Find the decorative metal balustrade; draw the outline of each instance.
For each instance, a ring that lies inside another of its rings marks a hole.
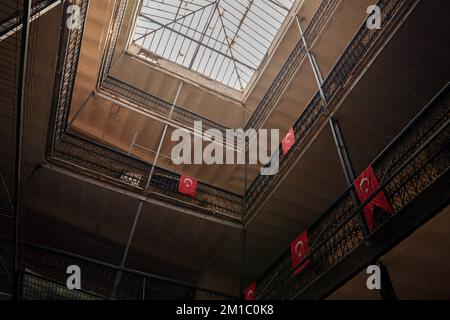
[[[32,86],[23,95],[21,89],[23,84],[30,85],[34,76],[35,50],[25,53],[23,49],[25,41],[30,49],[35,49],[38,42],[39,18],[56,4],[58,0],[36,0],[30,1],[30,12],[24,1],[10,0],[2,0],[0,7],[0,117],[1,121],[0,138],[0,298],[9,296],[14,287],[15,262],[16,250],[15,244],[16,236],[15,230],[17,221],[18,192],[28,169],[29,152],[27,147],[30,142],[30,133]],[[26,13],[34,23],[25,23],[24,18]],[[19,154],[22,161],[18,161]]]
[[[168,115],[172,104],[160,99],[109,76],[109,72],[111,67],[111,62],[115,51],[120,29],[128,2],[127,0],[122,0],[119,4],[115,17],[114,26],[106,56],[104,60],[104,64],[101,81],[99,87],[108,89],[114,93],[138,103],[146,107],[163,115]],[[271,112],[297,70],[307,53],[300,38],[297,44],[283,66],[247,124],[246,129],[252,128],[256,129],[260,127],[270,112]],[[305,32],[305,36],[308,41],[312,41],[329,18],[332,12],[339,2],[339,0],[323,0],[311,22]],[[220,130],[224,133],[227,128],[211,120],[197,114],[189,111],[181,107],[175,106],[173,118],[187,125],[192,125],[194,121],[203,121],[206,129],[216,129]]]
[[[127,164],[126,156],[120,156],[120,162],[116,163],[101,159],[104,153],[110,154],[118,151],[109,150],[102,152],[100,145],[71,137],[63,138],[66,134],[69,109],[82,35],[81,31],[74,30],[63,35],[62,40],[63,45],[60,54],[66,58],[60,66],[62,83],[55,95],[57,99],[54,104],[57,108],[53,138],[49,144],[53,149],[56,143],[64,143],[58,149],[58,158],[66,163],[75,162],[73,168],[87,168],[83,172],[93,177],[98,169],[97,178],[118,184],[126,188],[142,189],[146,184],[147,176],[152,166],[134,168],[136,160],[129,160],[132,164]],[[278,179],[271,176],[257,176],[248,189],[245,198],[235,194],[201,183],[198,195],[193,199],[181,195],[176,191],[180,176],[167,170],[155,167],[155,174],[150,183],[152,193],[158,193],[168,196],[170,201],[179,199],[182,203],[205,209],[207,213],[221,218],[244,222],[251,218],[264,194],[271,189]],[[337,92],[345,87],[352,73],[380,37],[381,33],[362,26],[331,72],[324,84],[324,90],[329,102],[328,108],[335,103]],[[122,0],[116,9],[116,21],[113,25],[112,36],[109,40],[110,50],[107,51],[100,85],[120,95],[126,93],[135,102],[167,115],[171,104],[129,86],[120,81],[107,76],[109,71],[119,31],[117,26],[122,22],[127,1]],[[318,91],[293,126],[296,137],[296,144],[285,157],[279,150],[280,162],[280,177],[299,147],[324,118],[327,111]],[[261,108],[270,108],[271,103],[276,101],[277,94],[281,93],[305,54],[300,40],[265,98],[264,107],[259,108],[257,113],[264,113]],[[305,32],[306,39],[313,40],[339,1],[323,1]],[[405,0],[380,0],[378,4],[382,10],[385,27],[399,14],[403,12]],[[180,108],[176,108],[173,113],[174,119],[187,122],[202,118]],[[206,126],[225,130],[226,128],[212,121],[207,121]],[[83,17],[85,18],[87,0],[83,2]],[[69,152],[78,153],[71,156]],[[91,148],[97,149],[94,153]]]
[[[354,71],[359,67],[362,59],[366,58],[370,50],[384,34],[378,30],[369,30],[364,22],[326,79],[323,86],[325,95],[327,100],[327,105],[325,106],[318,91],[308,104],[304,111],[293,125],[296,140],[295,144],[285,157],[282,153],[281,143],[279,149],[280,169],[277,176],[266,176],[258,175],[254,180],[248,189],[245,197],[246,201],[245,216],[244,218],[247,222],[252,217],[261,200],[268,190],[272,190],[275,184],[288,166],[290,160],[312,131],[325,121],[327,115],[337,104],[339,99],[337,99],[338,93],[343,91],[348,87]],[[378,4],[380,7],[386,31],[391,25],[391,23],[398,19],[406,10],[413,3],[405,0],[379,0]]]
[[[215,129],[221,131],[224,136],[229,128],[207,118],[183,108],[176,106],[172,109],[173,104],[163,100],[146,92],[129,85],[124,82],[109,76],[107,76],[101,84],[101,89],[104,90],[104,89],[108,90],[115,95],[126,98],[130,101],[137,104],[150,112],[156,112],[168,119],[170,113],[171,117],[171,120],[177,121],[186,126],[191,126],[192,129],[195,121],[201,121],[203,126],[204,130]]]
[[[372,164],[380,180],[381,186],[394,209],[396,215],[402,214],[402,210],[448,171],[450,162],[449,137],[449,86],[443,91],[388,147]],[[59,62],[56,83],[62,83],[55,90],[53,129],[49,143],[49,160],[60,166],[66,167],[99,180],[137,192],[143,192],[152,165],[88,140],[78,137],[67,132],[67,121],[82,36],[82,31],[75,30],[62,33],[60,56],[65,58]],[[352,186],[339,198],[309,230],[310,253],[304,260],[309,264],[299,275],[293,275],[289,251],[285,253],[258,283],[258,299],[291,299],[304,291],[315,281],[362,245],[365,241],[357,215],[371,199],[362,204],[354,203],[351,194]],[[192,299],[198,297],[199,292],[221,298],[226,296],[167,279],[161,278],[90,261],[41,248],[29,247],[24,250],[24,266],[33,272],[24,273],[25,289],[33,292],[23,298],[41,297],[34,286],[47,288],[42,282],[52,278],[58,292],[58,283],[64,283],[66,279],[65,267],[71,264],[82,265],[83,273],[88,270],[87,291],[101,297],[111,298],[114,280],[118,271],[124,272],[116,298],[155,299],[161,298]],[[167,196],[167,200],[206,209],[212,215],[226,219],[241,222],[243,200],[241,196],[204,184],[199,185],[198,194],[194,199],[180,195],[177,191],[180,175],[156,167],[148,192],[153,196]],[[351,76],[352,72],[378,38],[374,33],[363,27],[353,40],[327,79],[324,86],[327,98],[332,102]],[[316,125],[325,111],[320,95],[317,92],[294,126],[297,148]],[[250,188],[246,198],[246,209],[251,209],[271,183],[270,177],[259,177]],[[386,21],[390,21],[405,1],[379,1]],[[383,217],[377,224],[374,234],[390,222],[390,217]],[[285,158],[281,155],[283,169],[295,152],[291,151]],[[86,17],[87,1],[82,1],[82,18]],[[344,76],[338,76],[340,67]]]
[[[158,113],[160,116],[168,118],[169,114],[171,113],[171,119],[179,122],[188,127],[193,126],[195,121],[202,121],[205,130],[212,129],[220,130],[224,134],[228,128],[210,119],[181,107],[150,94],[142,90],[140,90],[122,81],[111,76],[110,73],[112,66],[112,61],[116,51],[116,47],[127,7],[129,2],[128,0],[120,0],[115,11],[112,31],[108,43],[103,60],[102,70],[100,76],[98,85],[99,89],[106,90],[135,103],[147,110]],[[173,105],[173,111],[170,112]]]
[[[417,117],[380,155],[371,165],[379,178],[380,186],[363,204],[353,202],[351,194],[354,189],[353,185],[323,214],[319,220],[308,229],[309,243],[309,252],[299,264],[307,263],[306,267],[296,276],[292,267],[291,254],[290,250],[286,251],[282,256],[266,273],[257,284],[257,299],[293,299],[306,290],[315,281],[345,258],[349,256],[358,248],[366,244],[358,218],[358,214],[380,191],[384,191],[394,211],[394,215],[382,214],[376,215],[374,230],[370,232],[369,239],[381,229],[390,223],[393,218],[403,213],[402,209],[412,204],[415,199],[435,182],[450,170],[450,84],[444,89]]]
[[[59,44],[59,56],[55,80],[53,99],[52,103],[51,124],[49,135],[47,153],[50,154],[56,144],[60,142],[67,130],[69,113],[71,104],[75,80],[83,35],[87,14],[89,0],[82,0],[79,2],[80,10],[80,20],[81,28],[76,28],[70,29],[66,27],[64,19],[64,24],[61,29]],[[67,15],[67,7],[72,4],[68,2],[64,2],[63,12]]]
[[[260,128],[262,124],[273,109],[298,69],[306,55],[306,51],[303,42],[300,37],[296,45],[279,72],[248,122],[246,126],[246,130],[251,128],[255,129]],[[309,43],[312,43],[319,31],[327,21],[334,9],[340,1],[338,0],[323,0],[313,18],[305,31],[305,37]]]
[[[24,244],[23,253],[23,267],[25,271],[22,275],[21,286],[19,294],[21,299],[28,300],[49,300],[53,299],[64,300],[93,300],[106,299],[129,300],[193,300],[198,299],[225,300],[236,299],[236,297],[167,278],[120,267],[46,247],[41,247],[29,244]],[[68,290],[66,285],[67,277],[67,266],[76,265],[82,270],[82,290]],[[118,272],[121,272],[120,282],[116,291],[114,293],[114,285]]]
[[[67,133],[55,147],[52,156],[52,162],[58,165],[84,174],[100,181],[119,186],[141,194],[144,192],[152,165],[131,156],[122,154],[112,149]],[[146,194],[154,196],[161,195],[167,196],[166,201],[179,201],[181,205],[194,206],[196,210],[228,220],[241,222],[242,197],[210,185],[202,183],[198,185],[196,194],[194,198],[180,194],[178,190],[180,175],[156,166]]]

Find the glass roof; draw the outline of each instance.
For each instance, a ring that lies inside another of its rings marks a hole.
[[[240,91],[245,89],[263,60],[290,10],[295,0],[141,0],[132,41],[142,48],[141,54],[149,53],[169,60]]]

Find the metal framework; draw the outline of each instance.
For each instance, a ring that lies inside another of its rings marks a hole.
[[[293,299],[299,297],[315,282],[345,259],[350,259],[352,254],[358,249],[367,247],[358,218],[358,214],[376,195],[380,191],[384,190],[395,211],[393,216],[381,216],[377,219],[375,229],[369,234],[369,239],[374,239],[377,233],[381,233],[390,223],[397,224],[393,219],[401,219],[409,207],[413,206],[416,198],[427,189],[433,190],[433,185],[441,179],[447,179],[450,166],[450,107],[448,103],[450,96],[450,83],[442,91],[399,135],[373,162],[372,166],[380,180],[380,187],[362,204],[354,203],[351,194],[354,190],[353,186],[349,187],[335,203],[322,215],[321,219],[308,229],[310,248],[309,252],[299,264],[309,261],[307,266],[300,274],[295,275],[291,263],[291,254],[289,250],[274,264],[258,282],[260,290],[257,294],[258,299]],[[447,194],[443,195],[443,204],[448,203],[448,179],[447,181]],[[377,255],[382,253],[380,248],[374,243],[375,250],[380,250],[372,254]],[[396,238],[400,237],[400,233],[397,229]]]
[[[179,300],[212,299],[230,300],[238,298],[226,294],[167,278],[137,271],[76,255],[49,247],[42,247],[25,243],[23,253],[23,265],[24,271],[21,275],[19,298],[26,300],[50,300],[54,299],[63,300],[109,300],[114,293],[116,299],[123,300]],[[66,284],[67,277],[66,270],[68,265],[78,265],[83,271],[83,290],[68,291]],[[120,281],[115,289],[115,281],[119,273],[121,274]]]
[[[357,69],[361,67],[361,61],[368,58],[374,45],[385,35],[383,32],[376,32],[367,28],[364,22],[332,70],[307,106],[303,112],[293,125],[296,141],[289,153],[284,156],[281,151],[282,149],[280,144],[279,150],[280,168],[278,176],[282,175],[296,157],[299,149],[317,128],[321,126],[339,101],[339,96],[350,84],[351,76]],[[249,188],[245,197],[246,199],[245,220],[247,224],[252,219],[267,191],[272,190],[279,177],[258,175],[253,181]],[[412,2],[401,0],[379,0],[377,4],[380,8],[384,18],[385,28],[382,30],[388,30],[392,23],[398,20],[406,10],[415,4]],[[307,37],[308,31],[305,31],[305,40]],[[299,43],[303,44],[303,40],[300,38]],[[324,105],[325,100],[328,105]]]
[[[0,50],[2,54],[0,58],[0,89],[1,93],[0,102],[0,109],[2,113],[2,127],[0,177],[0,241],[9,241],[0,249],[0,292],[12,292],[17,286],[12,284],[17,281],[16,277],[19,261],[19,228],[21,220],[21,194],[25,176],[28,171],[27,167],[30,119],[31,115],[30,102],[32,98],[32,86],[28,86],[34,74],[34,63],[37,34],[39,27],[39,18],[46,13],[54,8],[61,1],[53,0],[15,1],[10,0],[4,0],[0,6]]]
[[[247,189],[244,197],[201,183],[198,194],[194,199],[182,196],[177,191],[179,175],[163,169],[143,163],[126,155],[89,141],[74,136],[67,132],[67,121],[69,106],[78,57],[70,52],[80,47],[82,33],[74,32],[64,37],[63,42],[67,42],[67,47],[62,47],[61,54],[67,58],[60,66],[63,81],[60,88],[56,88],[55,97],[59,100],[54,103],[57,113],[54,132],[49,144],[49,154],[54,155],[50,159],[59,165],[72,169],[85,168],[84,173],[91,177],[126,188],[141,192],[148,181],[144,178],[154,167],[155,173],[150,182],[151,193],[167,196],[166,200],[177,202],[182,205],[200,208],[213,216],[248,224],[258,206],[259,201],[266,191],[270,189],[275,181],[272,176],[258,176]],[[281,173],[285,169],[298,148],[304,141],[311,131],[318,127],[325,113],[324,98],[332,105],[335,101],[334,95],[342,89],[351,72],[355,69],[374,43],[380,38],[379,33],[372,32],[363,26],[356,35],[333,70],[318,91],[294,125],[296,144],[292,151],[283,157],[280,147]],[[324,1],[313,22],[303,34],[305,40],[310,39],[324,22],[324,18],[334,7],[334,1]],[[153,99],[149,101],[143,93],[138,91],[133,95],[145,105],[152,104],[161,106],[161,110],[175,118],[179,115],[176,105]],[[405,2],[401,0],[395,1],[380,0],[379,4],[385,17],[385,24],[389,23]],[[108,52],[105,58],[105,63],[100,84],[114,82],[124,88],[124,84],[108,78],[107,73],[113,53]],[[113,35],[117,34],[122,19],[126,1],[122,1],[117,9],[117,24],[114,24]],[[296,64],[286,64],[279,74],[291,73]],[[297,48],[302,48],[303,56],[307,54],[303,39],[300,39]],[[300,56],[295,48],[293,54],[297,60]],[[114,46],[116,39],[111,37],[110,46]],[[343,76],[338,78],[334,76],[341,71]],[[211,122],[210,126],[217,127],[217,123]],[[192,114],[184,115],[192,120]],[[115,158],[119,162],[111,162]],[[57,150],[52,149],[58,144]],[[105,156],[109,160],[102,160]]]
[[[58,166],[81,172],[85,175],[134,192],[158,198],[200,211],[222,219],[239,223],[247,222],[260,199],[273,182],[269,176],[259,176],[247,190],[243,197],[200,182],[195,199],[183,196],[177,192],[179,175],[144,162],[97,143],[76,136],[68,130],[68,117],[83,31],[62,28],[59,55],[65,58],[58,61],[56,83],[54,94],[52,128],[48,143],[48,161]],[[394,218],[402,215],[405,208],[412,204],[419,195],[430,188],[448,173],[449,165],[449,85],[442,92],[386,149],[372,164],[381,181],[380,190],[384,190],[395,210]],[[301,274],[293,277],[289,251],[258,281],[258,287],[263,290],[256,293],[260,299],[283,298],[291,299],[299,296],[316,281],[363,245],[365,238],[358,215],[371,198],[359,205],[352,194],[354,189],[350,188],[327,210],[319,221],[310,228],[311,249],[304,261],[309,260],[309,265]],[[319,90],[295,124],[296,144],[293,150],[285,156],[280,153],[281,169],[286,168],[287,162],[295,156],[295,151],[326,113],[325,103],[330,107],[347,84],[351,74],[379,38],[379,34],[362,27],[347,48],[327,79],[319,82]],[[92,291],[106,297],[114,296],[118,298],[136,296],[135,292],[146,293],[155,276],[141,275],[124,269],[123,265],[117,267],[105,266],[109,271],[103,275],[91,277]],[[24,289],[34,288],[29,282],[45,281],[47,277],[58,281],[62,275],[52,271],[52,266],[58,268],[54,261],[67,261],[67,255],[44,248],[27,248],[24,253],[25,265],[39,271],[39,275],[25,275]],[[406,2],[402,0],[394,1],[380,0],[378,4],[382,9],[386,25],[393,20]],[[300,60],[300,51],[307,55],[307,39],[313,35],[323,16],[317,14],[312,29],[307,28],[294,56]],[[369,239],[391,222],[385,219],[378,222],[376,230],[370,234]],[[297,67],[293,62],[294,68],[289,63],[281,72],[285,77]],[[84,23],[88,1],[84,0],[81,4],[81,14]],[[188,290],[174,295],[181,298],[194,297],[192,292]],[[101,263],[88,261],[95,273],[103,267]],[[176,98],[169,111],[169,118],[176,113]],[[162,287],[174,281],[166,279],[157,279]],[[44,260],[46,256],[54,255],[59,258],[36,262],[36,257]],[[124,292],[122,286],[134,288],[130,294]],[[165,297],[165,291],[157,291],[156,297]],[[82,257],[69,257],[79,262]],[[326,12],[333,7],[321,7]],[[180,285],[185,291],[186,285]],[[134,286],[129,283],[140,283]]]
[[[202,74],[207,77],[222,83],[237,90],[244,91],[256,71],[265,58],[270,47],[285,19],[293,5],[294,0],[263,0],[259,1],[249,0],[201,0],[197,1],[185,0],[144,0],[140,2],[133,38],[133,43],[141,47],[140,55],[155,60],[161,57]]]

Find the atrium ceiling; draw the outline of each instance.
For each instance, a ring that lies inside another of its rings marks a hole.
[[[201,0],[197,1],[175,0],[147,0],[141,2],[138,9],[132,43],[142,48],[140,55],[153,60],[162,57],[188,69],[196,71],[209,78],[220,82],[239,91],[244,91],[258,68],[265,59],[269,49],[277,35],[294,3],[294,0],[265,0],[259,1],[247,0],[243,1],[233,0]]]

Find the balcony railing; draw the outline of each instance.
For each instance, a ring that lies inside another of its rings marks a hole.
[[[37,246],[29,244],[23,244],[22,266],[24,271],[21,282],[20,298],[24,300],[93,300],[106,299],[129,300],[194,300],[198,299],[213,300],[226,300],[237,299],[234,296],[167,278],[120,267],[51,248]],[[67,277],[67,268],[72,265],[79,266],[82,272],[81,290],[68,290],[66,285]],[[115,291],[114,285],[119,271],[121,274],[119,283]]]
[[[55,88],[55,102],[56,114],[54,130],[49,146],[50,154],[57,143],[62,142],[58,149],[58,158],[66,163],[73,161],[76,167],[87,167],[83,172],[92,176],[97,169],[99,173],[97,178],[119,184],[126,188],[133,187],[142,190],[142,186],[146,184],[146,175],[152,166],[140,164],[137,168],[128,165],[123,155],[111,156],[115,151],[110,149],[102,151],[101,145],[72,137],[66,137],[67,121],[81,42],[82,31],[75,30],[63,32],[61,43],[60,55],[66,58],[59,64],[61,87]],[[176,191],[180,176],[162,168],[156,168],[156,173],[150,182],[151,192],[166,195],[169,201],[179,200],[183,203],[206,209],[207,214],[230,220],[241,222],[250,220],[264,194],[273,187],[277,180],[272,176],[257,176],[248,189],[245,198],[240,196],[200,182],[198,195],[194,199],[182,196]],[[345,87],[353,72],[371,48],[381,36],[382,32],[370,30],[363,25],[359,30],[325,81],[324,90],[329,102],[328,108],[335,103],[337,94]],[[287,155],[283,156],[280,149],[280,177],[296,153],[295,151],[324,118],[327,111],[318,91],[293,126],[297,142]],[[133,89],[117,80],[107,77],[107,71],[113,53],[108,51],[103,68],[103,85],[110,89],[118,90],[120,94],[126,91],[132,96],[132,100],[142,105],[152,105],[162,113],[166,113],[170,104],[150,96],[141,91]],[[265,108],[270,106],[269,100],[274,101],[277,90],[281,90],[302,59],[304,52],[301,42],[299,42],[271,88],[266,96]],[[312,40],[326,21],[329,14],[336,6],[336,1],[323,1],[305,32],[307,39]],[[386,28],[403,9],[406,0],[380,0],[378,4],[381,8]],[[109,40],[110,46],[114,47],[118,36],[117,25],[121,24],[127,0],[119,2],[112,36]],[[174,119],[186,122],[194,120],[200,117],[177,109],[174,113]],[[205,123],[210,127],[224,129],[226,128],[212,121]],[[116,163],[100,158],[106,155],[110,158],[121,158],[120,162]],[[82,2],[82,18],[85,19],[87,0]],[[70,152],[77,152],[73,156]]]
[[[83,174],[104,182],[118,186],[140,194],[144,192],[152,165],[131,156],[125,155],[112,149],[67,133],[55,147],[51,161],[59,166],[82,172]],[[237,222],[241,222],[242,197],[232,193],[204,183],[199,183],[195,197],[184,196],[177,191],[180,180],[180,175],[156,166],[150,183],[150,187],[145,195],[158,196],[166,196],[165,201],[178,201],[178,205],[190,206],[206,214]]]
[[[292,266],[290,249],[279,259],[259,281],[257,285],[259,291],[257,295],[258,299],[293,299],[308,288],[311,284],[345,258],[349,256],[358,248],[365,245],[365,241],[358,218],[359,213],[380,191],[384,191],[394,211],[393,215],[382,215],[375,222],[375,229],[370,233],[369,238],[389,223],[394,217],[402,214],[402,209],[409,205],[426,189],[432,187],[433,183],[449,171],[450,167],[450,129],[449,125],[450,109],[450,86],[449,84],[377,158],[372,164],[377,176],[380,177],[380,187],[374,191],[373,195],[362,204],[353,202],[351,193],[354,189],[353,185],[323,214],[319,220],[308,229],[310,248],[309,252],[298,265],[308,261],[307,267],[295,276]]]
[[[303,42],[300,37],[296,45],[279,72],[248,122],[246,128],[247,129],[253,128],[254,129],[260,128],[263,123],[274,107],[300,66],[304,57],[306,57],[306,51]],[[326,22],[334,9],[339,2],[339,0],[323,0],[320,5],[317,11],[313,17],[305,32],[305,37],[309,43],[312,43],[321,28]]]
[[[171,120],[177,121],[186,126],[194,127],[194,121],[201,121],[203,126],[204,130],[215,129],[221,131],[224,136],[229,128],[198,114],[177,106],[174,106],[172,113],[171,111],[173,105],[166,101],[131,86],[124,82],[109,76],[107,76],[101,84],[101,89],[109,91],[115,95],[119,95],[120,97],[124,97],[142,107],[142,108],[151,112],[155,112],[167,118],[168,118],[171,113]]]
[[[99,80],[98,87],[112,92],[113,94],[118,95],[138,104],[151,112],[155,112],[166,118],[171,113],[172,120],[178,121],[187,126],[193,126],[195,121],[202,121],[205,130],[212,129],[220,130],[224,134],[228,128],[214,121],[196,113],[176,105],[172,107],[174,112],[170,112],[173,104],[130,85],[111,76],[110,74],[112,63],[121,29],[127,6],[129,2],[128,0],[120,0],[117,5],[112,26],[112,30],[104,56],[101,75]]]
[[[62,28],[60,56],[64,57],[58,66],[53,107],[55,116],[52,120],[54,130],[50,135],[48,150],[48,160],[61,166],[67,167],[73,170],[79,171],[88,176],[138,192],[144,192],[148,176],[152,169],[151,165],[113,149],[68,133],[67,126],[71,100],[80,51],[81,42],[83,34],[82,30]],[[188,197],[178,193],[178,185],[180,181],[180,175],[156,166],[150,184],[150,188],[145,195],[163,196],[165,201],[176,201],[180,205],[194,207],[206,214],[226,220],[237,222],[242,221],[242,211],[243,197],[216,187],[203,183],[199,183],[195,197]],[[81,5],[81,18],[84,25],[87,10],[88,0],[82,0]]]
[[[323,87],[328,104],[327,109],[324,105],[319,92],[312,98],[304,111],[293,125],[296,140],[295,144],[288,153],[284,157],[281,151],[281,143],[279,149],[280,168],[278,176],[266,176],[258,175],[247,190],[246,197],[245,220],[250,219],[254,213],[259,200],[264,198],[267,191],[273,189],[273,185],[279,177],[283,175],[283,170],[288,167],[289,161],[312,131],[320,125],[324,120],[328,110],[334,106],[337,102],[338,93],[342,91],[348,86],[348,82],[351,78],[352,74],[374,45],[382,36],[383,33],[378,30],[369,30],[364,22],[326,79]],[[405,5],[412,5],[412,2],[408,2],[404,0],[379,0],[378,4],[382,12],[385,29],[389,28],[389,25],[399,13],[404,12]]]

